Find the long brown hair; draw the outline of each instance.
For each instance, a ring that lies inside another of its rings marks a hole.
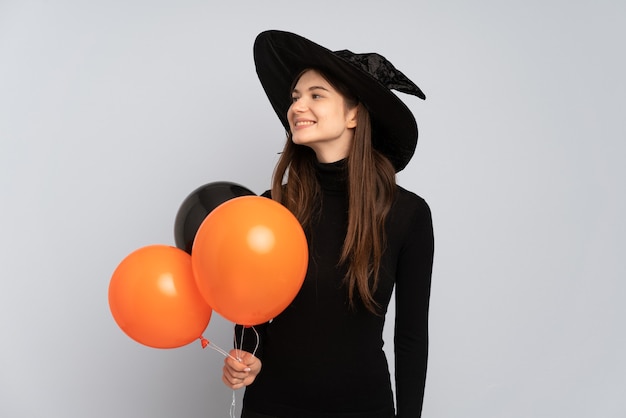
[[[344,279],[347,286],[350,305],[355,307],[355,292],[359,295],[364,305],[369,311],[379,314],[378,307],[373,295],[377,287],[381,260],[385,245],[384,223],[394,198],[395,184],[395,169],[388,159],[372,147],[372,133],[369,112],[342,83],[322,71],[318,71],[344,98],[347,108],[351,109],[357,106],[357,123],[347,161],[349,204],[348,226],[339,263],[347,265],[347,272]],[[286,142],[274,172],[272,184],[272,198],[280,202],[293,212],[304,228],[310,225],[316,203],[320,197],[321,191],[315,173],[315,153],[311,148],[293,143],[291,133],[288,132]],[[294,81],[294,87],[298,80],[305,70]]]

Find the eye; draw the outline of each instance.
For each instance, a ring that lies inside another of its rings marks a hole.
[[[311,96],[313,99],[318,99],[322,97],[320,94],[313,93]]]
[[[292,103],[296,102],[299,98],[299,96],[292,96],[291,99]]]

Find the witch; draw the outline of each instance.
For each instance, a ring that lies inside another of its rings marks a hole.
[[[259,34],[254,45],[254,58],[259,79],[288,136],[273,175],[272,187],[265,195],[283,204],[297,217],[306,232],[309,248],[308,271],[301,290],[289,307],[274,319],[253,329],[237,326],[236,332],[249,344],[230,353],[242,361],[226,358],[223,373],[223,382],[232,389],[246,387],[241,418],[416,418],[421,416],[426,377],[428,344],[428,315],[434,243],[430,209],[424,199],[396,184],[396,173],[405,168],[415,152],[419,132],[413,114],[392,89],[425,99],[423,92],[384,57],[376,53],[356,54],[346,50],[334,52],[296,34],[272,30]],[[394,358],[395,364],[395,399],[387,360],[383,348],[383,328],[387,310],[395,288]]]

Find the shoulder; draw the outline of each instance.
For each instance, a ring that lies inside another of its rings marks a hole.
[[[417,217],[431,217],[431,213],[430,208],[425,199],[415,193],[400,186],[396,186],[396,195],[391,210],[394,215]]]
[[[424,198],[397,185],[396,195],[390,211],[388,215],[387,226],[389,237],[393,237],[399,243],[403,242],[406,243],[416,240],[432,240],[433,231],[433,227],[431,211],[429,205]]]
[[[434,245],[434,237],[432,217],[430,208],[425,199],[418,195],[397,185],[397,191],[394,203],[388,216],[387,227],[388,244],[396,248],[415,262],[431,260],[431,264]]]

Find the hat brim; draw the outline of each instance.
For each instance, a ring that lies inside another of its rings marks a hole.
[[[373,147],[388,158],[397,172],[405,168],[415,151],[418,137],[417,125],[413,114],[399,97],[368,73],[360,69],[331,51],[301,36],[284,31],[271,30],[259,33],[254,44],[254,57],[257,74],[272,106],[286,130],[290,130],[287,115],[288,108],[291,104],[291,86],[297,76],[305,69],[312,68],[328,73],[342,81],[367,109],[371,117]]]

